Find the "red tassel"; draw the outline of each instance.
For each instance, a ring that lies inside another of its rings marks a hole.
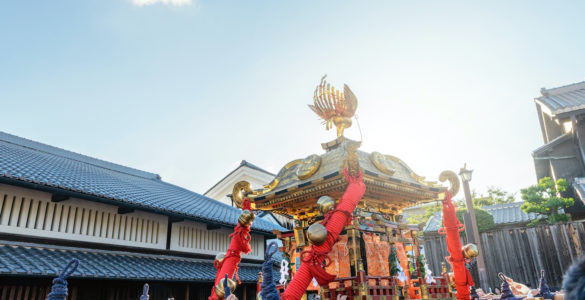
[[[464,257],[461,249],[462,247],[459,235],[461,225],[456,216],[455,206],[453,204],[451,200],[452,195],[447,191],[445,194],[445,199],[443,202],[443,222],[445,226],[443,231],[446,232],[446,237],[447,247],[450,254],[451,255],[449,259],[452,264],[457,292],[457,299],[462,300],[470,300],[470,295],[469,286],[473,286],[474,284],[469,271],[465,266],[465,257]]]

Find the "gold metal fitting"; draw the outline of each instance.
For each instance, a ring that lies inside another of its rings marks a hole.
[[[243,226],[250,226],[255,218],[255,215],[249,210],[243,210],[239,218],[238,219],[239,224]]]
[[[465,258],[470,259],[472,259],[478,256],[479,254],[479,252],[477,247],[475,244],[469,243],[462,247],[462,250]]]
[[[313,223],[307,230],[307,236],[311,243],[315,245],[320,245],[324,243],[327,237],[327,229],[322,224],[318,223]]]
[[[449,283],[452,289],[455,289],[456,287],[454,272],[450,272],[448,273]]]
[[[226,279],[222,279],[215,287],[215,291],[217,296],[220,298],[224,298],[225,297],[224,284],[224,280]],[[228,286],[233,294],[234,290],[235,291],[237,285],[235,281],[231,279],[228,278]]]
[[[219,267],[219,263],[220,265],[223,261],[225,257],[225,254],[223,253],[219,253],[215,255],[214,265],[216,268]]]
[[[325,214],[331,210],[335,209],[335,200],[329,196],[324,195],[320,197],[317,202],[318,210],[319,208],[320,213],[324,215]]]

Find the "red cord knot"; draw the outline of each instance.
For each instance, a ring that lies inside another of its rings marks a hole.
[[[320,252],[313,249],[309,250],[306,250],[301,252],[300,256],[302,262],[309,263],[318,266],[328,267],[331,263],[331,260],[328,255],[328,252]]]

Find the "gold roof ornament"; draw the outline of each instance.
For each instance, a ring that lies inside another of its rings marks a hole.
[[[337,137],[343,136],[344,129],[349,127],[353,124],[351,119],[354,115],[357,108],[357,98],[346,84],[344,84],[344,91],[341,92],[329,84],[325,79],[327,75],[324,75],[321,80],[320,84],[316,87],[313,98],[314,104],[309,106],[324,122],[327,130],[331,129],[333,124],[337,127]]]
[[[333,199],[339,199],[348,185],[344,175],[344,169],[347,169],[350,175],[355,176],[361,172],[367,189],[358,207],[371,213],[396,216],[404,208],[441,199],[447,190],[445,186],[429,181],[414,172],[407,164],[397,157],[377,152],[367,152],[360,150],[361,141],[355,141],[343,136],[344,129],[351,126],[351,120],[357,108],[357,99],[346,84],[342,93],[326,82],[324,75],[314,94],[314,104],[308,106],[323,119],[327,129],[331,129],[334,123],[337,128],[337,138],[321,145],[325,153],[307,155],[305,159],[295,159],[284,165],[271,182],[262,189],[250,190],[248,183],[240,183],[234,187],[234,202],[239,203],[245,194],[257,209],[292,215],[299,220],[309,220],[335,206],[335,200],[317,202],[323,196],[328,196]],[[452,172],[445,172],[439,177],[440,181],[448,181],[451,185],[450,191],[454,196],[459,188],[458,176]]]

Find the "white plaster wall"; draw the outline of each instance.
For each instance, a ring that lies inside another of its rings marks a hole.
[[[225,253],[229,246],[231,239],[229,236],[233,231],[226,228],[212,230],[208,230],[205,224],[189,221],[172,223],[170,249],[176,251],[214,255],[221,253]],[[252,248],[252,252],[242,257],[252,259],[263,260],[264,250],[264,240],[263,236],[255,234],[251,234],[251,240],[250,244]]]
[[[4,184],[0,184],[0,232],[38,237],[91,242],[148,248],[165,249],[168,219],[166,216],[138,211],[122,215],[118,214],[116,206],[73,198],[57,203],[51,202],[51,194]]]

